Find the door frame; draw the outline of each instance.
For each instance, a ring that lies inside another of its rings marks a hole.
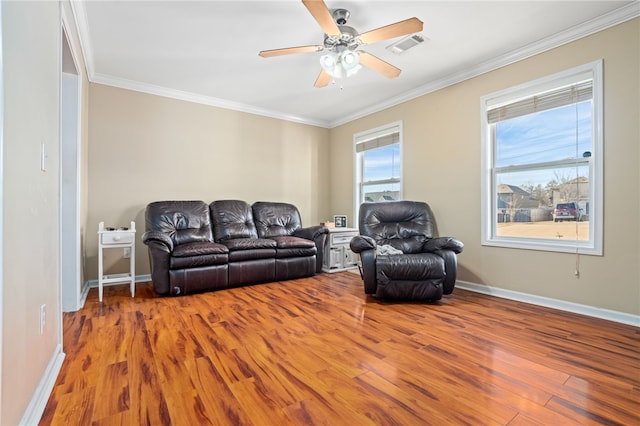
[[[86,297],[86,290],[82,284],[81,207],[81,126],[82,84],[80,72],[80,65],[70,39],[69,23],[63,8],[61,16],[61,37],[60,44],[62,56],[60,75],[60,192],[59,198],[60,220],[60,283],[61,311],[66,312],[75,311],[81,308]]]
[[[3,226],[4,220],[3,216],[4,206],[4,194],[3,190],[4,186],[4,102],[4,63],[3,40],[4,35],[2,22],[3,18],[3,2],[0,2],[0,377],[2,377],[2,370],[3,366],[2,357],[4,343],[3,338],[3,321],[4,315],[3,310],[4,300],[3,296],[4,292],[4,272],[3,268],[4,250],[4,241]],[[0,380],[0,401],[2,401],[2,380]],[[2,418],[2,405],[0,402],[0,421]]]

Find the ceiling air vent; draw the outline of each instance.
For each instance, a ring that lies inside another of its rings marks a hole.
[[[394,53],[399,54],[424,42],[425,38],[418,34],[413,34],[402,39],[386,47],[386,48]]]

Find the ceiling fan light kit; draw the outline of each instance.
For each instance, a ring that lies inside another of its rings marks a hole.
[[[349,77],[357,73],[362,67],[359,60],[359,53],[354,51],[346,50],[339,54],[335,52],[329,52],[321,56],[320,63],[324,71],[334,78],[344,78]]]
[[[302,0],[302,2],[325,33],[323,45],[313,46],[303,46],[269,50],[258,52],[261,57],[269,57],[300,53],[328,51],[320,57],[321,72],[315,83],[315,87],[325,87],[334,78],[346,78],[355,74],[364,66],[370,68],[388,78],[395,78],[401,73],[400,69],[371,54],[357,49],[362,45],[416,33],[422,31],[424,23],[415,17],[382,27],[360,34],[353,28],[346,25],[351,13],[345,9],[335,9],[332,13],[322,0]],[[423,42],[423,38],[418,36],[413,42]],[[407,49],[403,46],[402,52]]]

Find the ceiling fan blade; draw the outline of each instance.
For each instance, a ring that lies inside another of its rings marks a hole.
[[[415,33],[423,31],[423,22],[414,17],[369,31],[359,35],[360,41],[365,44],[369,44],[384,40]]]
[[[323,0],[302,0],[302,2],[326,34],[335,36],[341,34],[341,32],[334,20],[333,16],[325,4]]]
[[[285,55],[292,54],[312,52],[316,52],[320,51],[324,49],[324,47],[319,45],[310,45],[308,46],[303,46],[284,48],[278,49],[266,50],[259,52],[259,56],[267,58],[269,57]]]
[[[331,80],[331,75],[330,75],[323,69],[322,69],[316,80],[314,85],[316,88],[320,88],[325,87],[328,85]]]
[[[400,69],[388,63],[373,55],[363,51],[359,51],[359,57],[360,63],[389,78],[394,78],[399,76],[401,72]]]

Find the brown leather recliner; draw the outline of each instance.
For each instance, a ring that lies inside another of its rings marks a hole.
[[[359,230],[361,235],[353,238],[350,243],[351,250],[360,254],[362,276],[366,293],[381,299],[391,299],[433,301],[441,299],[443,294],[451,294],[455,286],[457,271],[457,255],[463,251],[463,243],[451,237],[438,237],[432,212],[427,203],[414,201],[394,201],[390,202],[370,202],[361,204],[359,214]]]

